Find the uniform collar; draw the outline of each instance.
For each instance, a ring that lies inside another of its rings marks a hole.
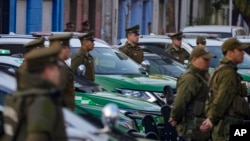
[[[180,50],[180,47],[175,47],[177,46],[172,45],[175,50],[178,51]]]
[[[230,59],[229,61],[226,57],[224,57],[220,60],[220,64],[228,65],[236,69],[237,71],[237,64],[233,63]]]
[[[88,56],[89,56],[89,53],[82,48],[80,48],[80,51],[83,55]]]
[[[200,75],[200,76],[207,77],[208,71],[206,70],[201,70],[196,67],[190,63],[187,68],[189,70],[187,71],[193,72]]]
[[[129,45],[129,47],[136,47],[136,45],[128,41],[127,40],[126,45]]]

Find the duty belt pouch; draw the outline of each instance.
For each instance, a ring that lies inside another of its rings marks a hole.
[[[194,116],[199,117],[201,117],[204,112],[205,108],[205,102],[197,101],[196,100],[193,108],[193,112]]]
[[[247,101],[245,98],[238,95],[233,99],[233,112],[238,115],[243,116],[248,116],[249,114],[248,102]]]

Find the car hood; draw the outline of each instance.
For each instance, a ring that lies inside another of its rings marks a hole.
[[[102,86],[105,90],[110,91],[116,92],[116,88],[120,88],[137,90],[150,91],[155,91],[162,92],[164,87],[165,86],[169,86],[174,89],[176,88],[176,78],[162,75],[150,75],[147,77],[148,76],[136,75],[95,75],[95,82]]]
[[[117,93],[113,93],[111,94],[107,92],[88,93],[76,92],[75,95],[75,103],[78,104],[100,105],[102,105],[103,106],[109,103],[113,103],[118,105],[117,106],[121,109],[127,109],[141,111],[155,112],[159,112],[160,111],[160,107],[158,105],[142,100],[137,98],[129,97],[130,98],[121,95]]]
[[[238,71],[237,71],[242,77],[244,81],[246,81],[250,82],[250,69],[238,69]]]

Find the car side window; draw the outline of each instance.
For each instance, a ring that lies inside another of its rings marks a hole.
[[[25,47],[24,49],[23,44],[0,44],[0,49],[5,49],[10,50],[11,54],[11,55],[16,54],[20,54],[20,53],[24,54],[25,52]]]

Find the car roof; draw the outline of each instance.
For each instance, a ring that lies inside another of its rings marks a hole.
[[[218,32],[226,32],[231,33],[232,31],[232,29],[241,29],[245,30],[241,27],[239,26],[235,26],[219,25],[197,25],[195,26],[188,26],[183,28],[182,32],[202,32],[200,31],[211,32],[209,31],[214,32],[214,31]]]
[[[221,40],[211,39],[206,39],[206,44],[207,42],[206,46],[221,46],[223,42]],[[183,38],[183,42],[184,42],[192,46],[192,47],[196,46],[196,38]]]
[[[94,45],[94,47],[110,47],[108,48],[112,47],[107,43],[104,41],[100,39],[95,38]],[[70,42],[70,46],[74,48],[75,47],[81,47],[81,43],[79,39],[77,38],[71,38]]]
[[[139,42],[144,43],[148,43],[146,42],[151,43],[166,43],[166,40],[171,41],[171,39],[166,35],[140,35],[139,38]],[[125,43],[127,40],[127,38],[122,38],[121,40],[120,38],[120,43],[121,45],[125,44]]]
[[[35,39],[37,38],[25,38],[21,37],[23,38],[17,37],[2,37],[4,38],[0,38],[0,44],[25,44],[29,42],[34,40]]]

